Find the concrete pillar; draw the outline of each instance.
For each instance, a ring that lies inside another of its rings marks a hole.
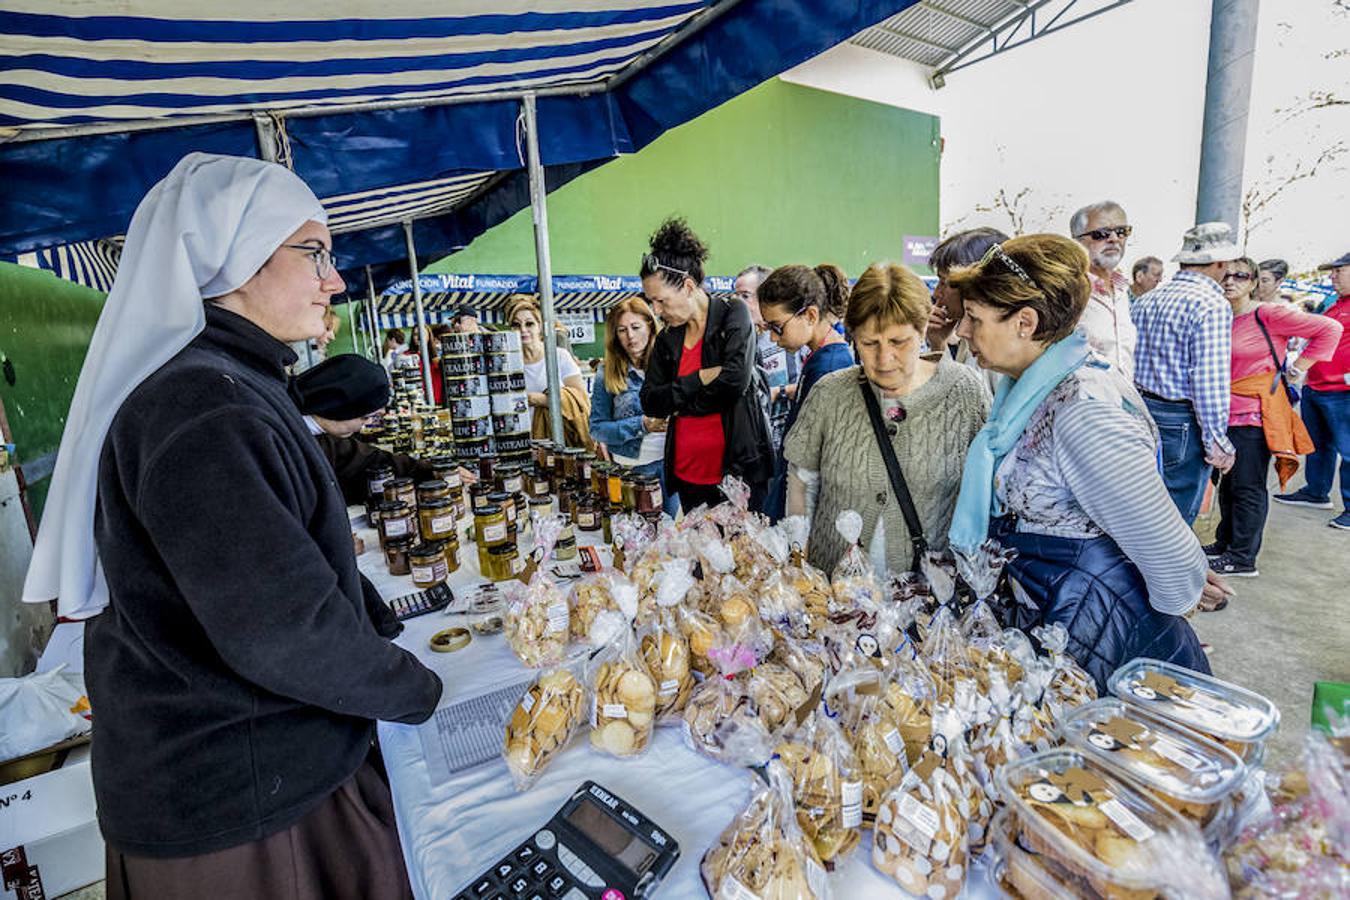
[[[1259,0],[1212,0],[1208,63],[1196,215],[1196,222],[1226,221],[1236,231],[1240,228],[1243,177]]]

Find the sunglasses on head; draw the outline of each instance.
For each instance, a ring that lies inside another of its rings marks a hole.
[[[1121,239],[1128,238],[1132,233],[1132,226],[1127,225],[1090,230],[1075,236],[1079,239],[1087,237],[1097,241],[1102,241],[1107,239],[1113,235]]]
[[[671,272],[687,278],[691,277],[688,271],[663,264],[655,254],[649,253],[643,256],[642,261],[642,271],[652,274],[659,270]]]
[[[1223,275],[1223,280],[1247,281],[1252,280],[1254,276],[1250,273],[1244,272],[1228,272]]]
[[[1041,290],[1039,285],[1022,266],[1006,253],[1000,244],[993,244],[978,264],[981,269],[996,260],[1001,263],[1021,281],[1037,290]]]

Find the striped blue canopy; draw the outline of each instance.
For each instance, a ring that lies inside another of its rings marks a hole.
[[[214,3],[198,0],[6,0],[0,12],[0,181],[0,258],[123,235],[137,202],[183,155],[194,150],[276,158],[302,175],[331,212],[350,282],[365,283],[360,267],[371,264],[380,284],[406,271],[402,221],[412,219],[419,255],[436,258],[451,252],[529,203],[519,116],[521,92],[537,93],[540,150],[549,190],[619,154],[638,150],[666,131],[910,5],[916,0],[611,0],[458,0],[335,0],[311,5],[254,0]]]

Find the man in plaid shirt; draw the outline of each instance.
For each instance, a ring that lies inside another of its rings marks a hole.
[[[1181,269],[1172,279],[1137,299],[1131,313],[1138,332],[1134,378],[1160,432],[1164,482],[1184,519],[1191,524],[1198,513],[1211,466],[1225,473],[1234,463],[1234,449],[1226,436],[1229,416],[1232,312],[1220,285],[1228,263],[1242,255],[1227,224],[1217,222],[1200,224],[1185,233],[1182,250],[1174,258]]]

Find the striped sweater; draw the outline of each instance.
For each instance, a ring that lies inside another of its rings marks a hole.
[[[1134,387],[1099,361],[1082,367],[1057,386],[1033,414],[1020,440],[997,468],[995,494],[1004,511],[1018,516],[1018,531],[1081,539],[1109,535],[1140,571],[1148,587],[1150,603],[1158,612],[1184,614],[1198,601],[1206,579],[1207,563],[1198,539],[1179,514],[1167,492],[1157,467],[1157,431]]]

